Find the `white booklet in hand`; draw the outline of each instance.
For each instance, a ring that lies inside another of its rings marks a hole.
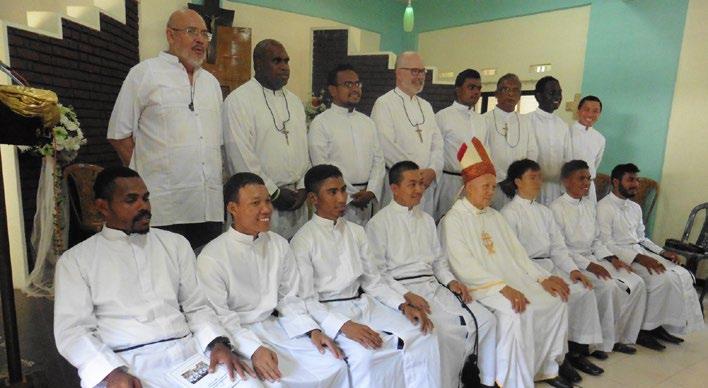
[[[168,372],[169,378],[173,380],[177,384],[177,387],[188,388],[227,388],[238,387],[242,380],[234,370],[235,379],[233,382],[229,377],[226,369],[223,365],[219,365],[213,374],[208,372],[210,362],[208,358],[201,354],[196,354],[191,357]]]

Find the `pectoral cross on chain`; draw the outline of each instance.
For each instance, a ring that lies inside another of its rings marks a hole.
[[[421,144],[422,142],[423,144],[422,131],[422,130],[419,125],[416,125],[416,130],[415,130],[417,133]]]
[[[495,254],[494,242],[490,234],[485,231],[481,234],[482,243],[487,250],[490,255]]]
[[[506,139],[508,132],[508,123],[504,123],[504,125],[502,129],[503,135]]]
[[[285,128],[281,131],[284,135],[286,140],[287,145],[289,146],[289,131]]]

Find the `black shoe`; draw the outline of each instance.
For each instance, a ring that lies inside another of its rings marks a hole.
[[[588,360],[584,356],[576,355],[568,355],[567,358],[571,365],[575,368],[583,372],[593,376],[596,376],[604,373],[604,370]]]
[[[561,377],[567,382],[573,384],[580,382],[582,378],[579,374],[568,361],[568,357],[567,355],[563,362],[559,368],[559,377]]]
[[[657,341],[652,335],[645,331],[640,331],[637,340],[637,344],[648,348],[654,350],[658,351],[662,351],[667,347]]]
[[[636,353],[636,348],[630,346],[625,344],[620,343],[616,343],[613,348],[613,351],[616,352],[622,353],[629,354],[631,355]]]
[[[561,388],[572,388],[573,384],[569,382],[562,377],[558,376],[552,379],[549,379],[542,381],[554,387]]]
[[[651,334],[656,338],[670,343],[677,344],[684,342],[684,340],[683,339],[672,335],[667,332],[663,327],[659,326],[658,328],[651,331]]]
[[[606,352],[598,350],[594,351],[589,355],[599,360],[605,360],[608,358],[608,354]]]

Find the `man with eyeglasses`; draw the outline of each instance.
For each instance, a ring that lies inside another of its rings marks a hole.
[[[348,201],[344,215],[347,220],[364,226],[371,217],[376,200],[381,200],[383,181],[385,174],[384,160],[374,122],[367,116],[355,110],[361,99],[363,86],[354,68],[349,64],[340,64],[330,71],[327,76],[328,90],[334,101],[329,109],[315,117],[310,125],[309,134],[309,149],[312,165],[333,164],[339,168],[347,185]]]
[[[108,127],[107,137],[124,165],[132,167],[142,176],[152,195],[153,210],[152,225],[181,234],[187,238],[193,248],[199,247],[220,234],[223,222],[222,175],[221,149],[222,141],[221,111],[222,95],[219,83],[213,75],[201,68],[211,36],[201,16],[193,10],[181,9],[171,14],[166,27],[166,36],[169,46],[168,50],[133,67],[124,82],[115,104]]]
[[[545,206],[549,206],[551,202],[562,195],[560,176],[561,169],[564,163],[572,160],[572,149],[570,132],[567,125],[559,116],[553,113],[559,108],[562,98],[562,90],[558,80],[551,76],[545,76],[538,80],[535,87],[534,95],[539,105],[535,111],[525,115],[534,131],[539,152],[537,161],[544,175],[544,181],[537,200]]]
[[[223,114],[225,151],[229,173],[251,172],[263,178],[275,209],[271,217],[271,230],[289,240],[307,220],[306,193],[304,189],[304,176],[310,165],[307,142],[307,129],[303,104],[297,96],[285,88],[290,77],[289,56],[282,43],[272,39],[266,39],[259,42],[253,50],[254,77],[229,94],[225,101]]]
[[[442,174],[443,166],[443,142],[431,104],[417,95],[423,90],[426,74],[426,70],[421,56],[415,52],[404,52],[396,59],[396,87],[377,99],[370,115],[376,124],[387,169],[399,161],[409,160],[415,162],[420,168],[426,190],[420,206],[425,211],[433,217],[435,213],[438,182]],[[392,198],[390,187],[385,187],[382,206],[388,204]]]
[[[475,107],[481,95],[481,77],[478,71],[471,69],[466,69],[458,74],[455,81],[455,99],[450,106],[441,110],[436,113],[436,120],[444,141],[444,168],[441,180],[435,219],[438,220],[450,209],[461,192],[462,182],[457,154],[460,146],[476,136],[487,148],[487,129],[480,114],[475,111]]]
[[[516,108],[521,98],[521,82],[516,74],[509,73],[504,75],[498,80],[495,95],[497,102],[496,107],[486,112],[483,116],[488,136],[489,153],[496,170],[496,179],[498,184],[506,179],[507,171],[510,164],[515,161],[527,158],[535,161],[538,160],[538,147],[533,130],[530,126],[527,119],[519,114]],[[494,194],[491,207],[498,210],[511,200],[504,195],[502,190],[498,187]]]

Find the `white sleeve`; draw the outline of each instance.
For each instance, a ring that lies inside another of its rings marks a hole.
[[[143,99],[141,95],[141,88],[151,80],[145,80],[145,66],[134,66],[129,72],[121,87],[120,91],[117,97],[109,122],[107,132],[107,138],[119,140],[130,137],[138,128],[140,116],[143,108]]]
[[[610,206],[602,206],[598,203],[597,214],[597,225],[600,235],[600,239],[607,248],[611,252],[621,260],[627,264],[631,264],[639,253],[630,248],[626,248],[616,244],[613,238],[613,219],[615,216],[615,209]]]
[[[393,121],[392,114],[380,96],[372,108],[371,118],[375,122],[386,166],[391,167],[396,163],[403,160],[408,160],[408,157],[404,150],[400,147],[396,141],[396,136],[395,125]]]
[[[384,182],[385,178],[385,161],[383,151],[381,147],[380,140],[378,136],[375,124],[372,119],[371,123],[374,130],[373,148],[372,152],[374,157],[368,181],[367,190],[375,194],[380,203],[382,201],[383,187],[388,182]]]

